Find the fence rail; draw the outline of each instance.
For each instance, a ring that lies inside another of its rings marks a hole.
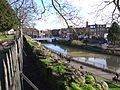
[[[36,90],[40,90],[25,76],[22,72],[23,68],[23,40],[22,35],[21,37],[14,40],[14,44],[12,44],[12,45],[2,56],[5,54],[5,57],[4,58],[0,58],[1,59],[0,62],[0,90],[24,90],[23,85],[23,79]]]

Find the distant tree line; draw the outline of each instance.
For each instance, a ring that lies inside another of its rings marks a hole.
[[[19,24],[19,20],[16,13],[10,5],[7,0],[0,0],[0,32],[7,31],[13,28],[13,29],[17,29],[20,23]]]

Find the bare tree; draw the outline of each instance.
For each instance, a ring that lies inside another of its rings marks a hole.
[[[81,18],[82,18],[79,14],[80,10],[79,10],[68,2],[64,0],[40,0],[39,4],[38,2],[39,6],[37,9],[37,6],[34,0],[9,0],[9,1],[11,5],[16,11],[17,15],[18,13],[19,19],[20,19],[22,23],[26,22],[25,20],[34,20],[32,19],[34,16],[36,19],[35,15],[36,17],[36,14],[40,16],[38,17],[37,15],[37,20],[38,19],[40,19],[44,18],[45,15],[48,16],[48,14],[54,14],[58,15],[59,18],[57,18],[65,22],[68,28],[70,28],[71,25],[78,26],[79,26],[79,25],[81,22]],[[31,19],[29,18],[32,17],[32,18]]]
[[[32,20],[33,21],[35,18],[36,13],[37,15],[37,8],[36,3],[32,0],[8,0],[10,4],[16,12],[17,15],[21,25],[19,25],[24,27],[25,26],[30,26]]]
[[[119,0],[103,0],[98,6],[97,4],[97,9],[95,10],[96,14],[96,18],[100,17],[101,15],[101,19],[106,22],[106,21],[110,23],[116,21],[116,22],[120,22],[119,20],[120,16],[120,4]],[[113,8],[110,8],[111,7]]]

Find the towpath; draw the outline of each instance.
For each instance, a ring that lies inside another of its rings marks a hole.
[[[96,76],[98,76],[105,79],[112,81],[112,77],[116,75],[115,74],[106,72],[100,69],[98,69],[88,66],[82,64],[74,61],[71,61],[70,64],[77,68],[80,68],[80,65],[81,67],[82,65],[84,70],[89,72]]]

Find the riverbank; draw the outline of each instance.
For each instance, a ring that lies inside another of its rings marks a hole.
[[[94,46],[82,44],[72,44],[72,42],[63,40],[59,41],[57,41],[51,42],[55,44],[65,45],[69,47],[79,48],[80,49],[94,52],[102,54],[111,55],[116,56],[120,56],[120,49],[118,48],[113,49],[115,48],[109,48],[106,46]]]
[[[40,46],[36,48],[32,48],[34,49],[33,51],[35,54],[37,58],[36,61],[34,58],[34,62],[36,62],[36,65],[34,66],[38,67],[38,69],[47,83],[46,84],[51,87],[52,87],[52,90],[85,90],[85,88],[88,88],[92,90],[100,90],[98,89],[102,90],[106,88],[106,90],[108,90],[108,86],[105,86],[108,84],[102,80],[97,80],[96,82],[96,77],[95,77],[90,73],[86,71],[82,68],[81,69],[79,65],[78,68],[75,68],[74,65],[70,64],[66,59],[60,56],[48,49],[43,46],[39,43],[37,42],[33,42],[36,43]],[[35,44],[30,43],[32,47],[36,47]],[[103,81],[104,83],[104,84],[102,83]],[[31,49],[26,49],[29,50]]]
[[[73,59],[71,59],[69,64],[76,68],[77,69],[81,66],[83,66],[85,71],[92,73],[94,76],[100,77],[104,79],[106,79],[112,82],[113,82],[112,79],[114,75],[115,77],[115,73],[117,73],[113,71],[108,69],[98,67],[90,64],[78,61],[77,61]],[[46,47],[47,49],[58,55],[60,55],[60,53]],[[61,60],[65,63],[68,63],[69,61],[69,57],[64,57],[67,59]]]
[[[68,55],[60,52],[58,51],[56,51],[49,47],[45,46],[45,48],[46,48],[52,52],[53,53],[59,56],[63,55],[61,56],[65,58],[65,62],[66,61],[72,62],[71,61],[76,63],[84,65],[95,69],[99,69],[104,72],[115,74],[116,72],[111,69],[110,69],[104,66],[106,65],[104,65],[101,67],[94,64],[92,64],[85,62],[74,59],[74,57],[69,56],[69,53]],[[87,56],[89,56],[88,54]],[[94,61],[93,63],[95,63]],[[91,55],[92,55],[92,54],[91,53]],[[95,53],[95,55],[96,55],[96,54]],[[111,77],[111,79],[112,79],[112,78]]]
[[[47,82],[46,84],[50,85],[50,87],[54,88],[51,90],[60,90],[62,89],[60,88],[65,88],[65,90],[87,90],[84,88],[87,88],[93,90],[94,90],[93,87],[96,90],[100,90],[98,89],[98,87],[102,89],[99,89],[101,90],[108,90],[108,86],[106,87],[103,87],[107,85],[106,82],[108,83],[108,82],[111,84],[108,84],[110,88],[118,89],[119,87],[120,86],[111,83],[111,82],[107,81],[105,82],[101,80],[103,79],[97,79],[97,77],[92,74],[91,71],[95,72],[93,70],[89,71],[90,69],[90,67],[89,66],[87,70],[86,67],[82,64],[77,63],[79,62],[70,61],[70,64],[69,61],[55,53],[56,52],[49,50],[51,49],[45,48],[45,47],[40,44],[42,43],[35,42],[33,41],[34,43],[31,42],[29,43],[31,48],[33,48],[33,51],[30,52],[34,52],[35,56],[39,57],[36,59],[31,60],[31,58],[30,58],[26,60],[29,62],[29,59],[33,62],[37,62],[35,63],[37,64],[33,63],[35,67],[37,67],[38,70],[43,77],[42,78],[48,81]],[[26,71],[30,74],[28,74],[30,78],[31,76],[30,72],[31,70]],[[101,71],[97,70],[98,71],[97,74],[100,74]],[[32,63],[29,67],[30,70]],[[28,51],[31,49],[27,49]],[[33,53],[28,52],[31,54]],[[82,68],[80,67],[81,65],[82,67]],[[34,71],[31,72],[34,73]],[[37,43],[37,48],[36,46]],[[104,74],[103,72],[102,74]],[[37,77],[36,78],[37,80]],[[90,79],[91,78],[93,79]],[[101,87],[102,85],[102,88]]]

